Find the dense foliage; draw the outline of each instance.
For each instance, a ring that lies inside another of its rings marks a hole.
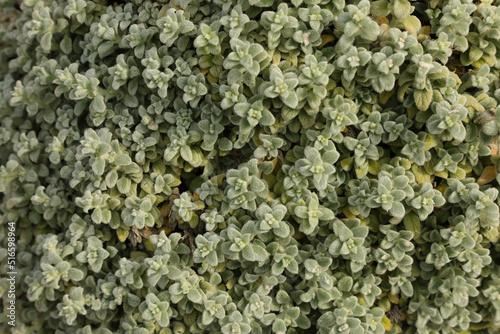
[[[8,305],[7,222],[17,222],[16,328],[8,325],[7,311],[0,314],[0,332],[97,334],[264,333],[378,334],[498,333],[500,329],[499,133],[500,129],[500,1],[488,0],[360,0],[137,0],[109,2],[105,0],[0,0],[0,241],[0,291],[4,310]]]

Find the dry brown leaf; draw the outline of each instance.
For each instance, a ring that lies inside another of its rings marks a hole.
[[[498,165],[493,165],[485,167],[480,177],[478,178],[477,183],[479,185],[483,185],[488,183],[495,179],[498,173],[497,168],[498,170]]]
[[[177,225],[177,221],[171,209],[174,203],[174,200],[180,197],[180,193],[178,188],[174,188],[172,192],[172,195],[169,197],[168,202],[164,203],[161,208],[161,212],[163,217],[163,227],[168,227],[172,230],[174,230],[175,229]]]
[[[135,247],[137,244],[142,242],[142,238],[148,239],[149,237],[157,232],[155,228],[146,226],[145,228],[141,229],[134,228],[130,228],[130,232],[128,238],[132,245]]]
[[[131,243],[134,247],[143,240],[137,229],[133,228],[131,228],[129,233],[128,238]]]
[[[498,154],[498,136],[495,136],[490,144],[488,145],[490,149],[491,153],[490,155],[493,156],[497,156]]]
[[[485,124],[491,121],[495,118],[496,114],[496,111],[493,109],[488,109],[484,111],[479,113],[476,118],[475,117],[474,123],[479,124]]]
[[[144,228],[139,230],[139,233],[142,237],[147,239],[148,238],[152,235],[153,235],[156,229],[153,227],[146,227]]]

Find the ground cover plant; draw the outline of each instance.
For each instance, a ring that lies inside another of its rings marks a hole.
[[[1,333],[111,334],[256,333],[382,334],[499,333],[500,327],[499,107],[500,97],[500,1],[444,0],[288,0],[129,0],[0,0],[0,294],[2,298]],[[10,260],[15,252],[15,280],[10,279]],[[15,323],[8,309],[15,299]]]

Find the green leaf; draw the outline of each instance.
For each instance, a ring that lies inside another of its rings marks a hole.
[[[273,5],[274,1],[275,0],[249,0],[250,5],[252,5],[258,7],[270,7]]]
[[[120,193],[125,194],[129,193],[131,186],[131,180],[125,177],[121,177],[117,182],[117,188]]]
[[[350,291],[353,285],[353,281],[352,277],[348,276],[346,276],[339,280],[339,281],[337,285],[340,290],[343,291],[347,292]]]
[[[242,253],[243,258],[248,261],[255,261],[256,257],[256,255],[252,246],[253,245],[247,245],[247,246],[243,248]]]
[[[45,52],[46,50],[46,52],[50,51],[52,44],[52,33],[50,32],[45,32],[47,33],[43,34],[40,40],[40,45]]]
[[[433,91],[431,90],[415,90],[414,92],[414,96],[415,104],[419,110],[424,111],[428,109],[432,101],[433,95]]]
[[[404,225],[406,229],[407,230],[412,232],[414,237],[414,238],[418,238],[420,234],[421,230],[421,222],[418,216],[413,213],[409,213],[405,215],[404,220]]]
[[[256,261],[261,262],[265,261],[269,256],[269,255],[266,250],[262,247],[258,245],[253,245],[253,250],[255,254]]]
[[[69,35],[70,34],[66,34],[60,43],[61,50],[66,54],[70,54],[72,51],[72,41]]]
[[[200,304],[202,301],[202,296],[200,292],[196,289],[193,289],[189,291],[187,296],[189,300],[190,300],[195,303]]]
[[[417,17],[413,16],[409,16],[402,19],[402,21],[404,26],[408,32],[414,35],[416,35],[417,31],[421,28],[421,23],[419,19]]]
[[[381,0],[383,1],[375,1],[371,2],[371,11],[370,9],[371,14],[377,17],[384,17],[390,14],[389,4],[388,1],[387,1]]]
[[[96,113],[104,113],[106,110],[106,105],[104,101],[104,97],[101,95],[97,95],[92,101],[89,108],[91,112]]]
[[[106,164],[104,159],[96,159],[92,165],[92,169],[96,175],[102,175],[104,172]]]
[[[193,153],[190,147],[188,146],[182,146],[180,150],[181,157],[187,162],[192,162],[193,160]]]
[[[83,279],[84,278],[84,274],[83,271],[80,270],[75,268],[70,268],[68,271],[68,277],[73,281],[79,281]]]
[[[395,0],[394,5],[394,10],[393,12],[396,18],[401,19],[409,16],[411,12],[412,8],[411,3],[407,0]]]
[[[279,290],[276,295],[276,301],[280,304],[285,304],[289,302],[290,301],[290,297],[289,296],[285,291],[281,290]]]
[[[115,163],[118,166],[127,166],[131,164],[132,162],[131,158],[126,154],[121,154],[116,158]]]
[[[394,217],[399,218],[403,218],[405,215],[405,210],[403,204],[399,202],[394,202],[396,203],[393,203],[392,207],[390,210],[390,212]]]

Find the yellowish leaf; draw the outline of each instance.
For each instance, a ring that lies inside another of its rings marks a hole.
[[[117,231],[117,235],[120,242],[125,242],[127,239],[129,235],[129,230],[119,229]]]
[[[448,172],[446,169],[445,171],[439,172],[435,172],[434,175],[441,178],[447,179],[448,177]]]
[[[342,168],[346,171],[350,171],[352,168],[354,164],[354,158],[352,157],[351,157],[341,160],[341,164]]]
[[[226,288],[229,290],[231,290],[235,284],[236,283],[236,279],[234,277],[230,279],[226,284]]]
[[[332,35],[322,35],[321,37],[322,41],[320,45],[320,47],[322,47],[327,44],[334,41],[335,39],[336,38]]]
[[[444,194],[445,190],[449,187],[446,185],[440,185],[436,187],[437,190],[441,192],[441,194],[445,195]]]
[[[395,93],[395,87],[393,90],[389,91],[385,91],[381,93],[379,100],[380,104],[384,104],[387,103],[388,99]]]
[[[274,65],[278,65],[281,61],[281,56],[280,52],[278,52],[276,51],[272,56],[272,62]]]
[[[355,216],[347,207],[345,208],[344,208],[343,212],[345,216],[349,219],[351,219],[356,218],[356,214]]]
[[[378,305],[380,307],[385,311],[383,312],[388,312],[391,308],[391,304],[387,297],[383,297],[385,298],[380,299]]]
[[[172,231],[173,230],[169,227],[162,227],[158,229],[158,233],[161,233],[159,232],[164,231],[165,235],[169,235]]]
[[[410,33],[414,35],[416,35],[416,33],[421,27],[421,23],[419,19],[415,16],[412,15],[403,19],[402,20],[404,26],[406,30]]]
[[[274,200],[275,198],[276,200],[276,196],[274,192],[269,192],[267,196],[267,199],[270,201]]]
[[[430,36],[431,31],[431,27],[429,26],[424,26],[420,29],[420,33],[427,36]]]
[[[494,66],[495,63],[497,59],[495,55],[491,55],[486,53],[483,53],[482,59],[491,67]]]
[[[458,167],[456,172],[454,173],[450,173],[450,176],[457,179],[461,180],[465,178],[467,173],[463,168],[459,167]]]
[[[485,109],[477,100],[477,99],[472,96],[467,94],[466,97],[466,102],[465,106],[474,108],[475,110],[479,112],[483,112]]]
[[[377,17],[373,20],[376,22],[380,25],[383,24],[387,24],[389,23],[389,19],[388,21],[387,17]]]
[[[209,83],[214,84],[218,82],[218,78],[213,76],[210,72],[208,75],[208,79]]]
[[[382,325],[383,325],[385,330],[387,330],[387,331],[392,329],[392,324],[390,320],[384,315],[382,319]]]
[[[375,160],[369,160],[368,163],[368,172],[373,175],[378,175],[380,168],[379,163]]]
[[[152,242],[148,239],[147,238],[144,242],[145,248],[150,251],[155,251],[155,248]]]
[[[438,144],[438,142],[434,136],[430,134],[429,133],[424,141],[425,143],[424,150],[426,151],[430,150],[432,148],[436,147]]]
[[[136,259],[145,258],[149,257],[147,253],[140,251],[132,251],[130,255],[131,260],[132,259]]]
[[[164,204],[163,204],[161,208],[161,212],[163,217],[167,217],[169,210],[169,204],[168,202]]]
[[[470,330],[480,330],[485,329],[492,328],[496,327],[490,322],[479,322],[481,323],[471,324],[470,323],[470,327],[469,325]]]
[[[397,96],[399,102],[404,102],[405,98],[405,96],[404,98],[407,89],[411,86],[412,82],[409,82],[403,85],[398,89]]]
[[[500,232],[498,228],[494,228],[490,227],[487,231],[482,233],[489,241],[495,244],[499,241],[500,237]]]
[[[415,118],[416,115],[419,110],[417,110],[419,109],[414,107],[416,106],[411,106],[407,109],[408,115],[408,117],[413,118]]]
[[[440,0],[431,0],[429,4],[430,8],[434,8],[439,4]]]
[[[431,182],[431,175],[426,172],[424,168],[416,165],[412,165],[412,170],[414,174],[419,185],[421,185],[426,182]]]
[[[461,169],[465,171],[465,173],[471,173],[472,171],[472,166],[467,164],[463,165],[464,164],[460,164],[459,167]]]
[[[299,240],[305,237],[305,235],[301,232],[298,233],[293,236],[294,239]]]
[[[394,304],[398,304],[399,302],[399,295],[394,295],[390,293],[388,293],[388,298],[390,302]]]
[[[356,177],[359,178],[363,178],[368,172],[368,164],[361,166],[357,168],[355,168]]]
[[[358,299],[358,303],[363,306],[367,306],[366,300],[365,300],[363,295],[359,294],[356,296]]]

